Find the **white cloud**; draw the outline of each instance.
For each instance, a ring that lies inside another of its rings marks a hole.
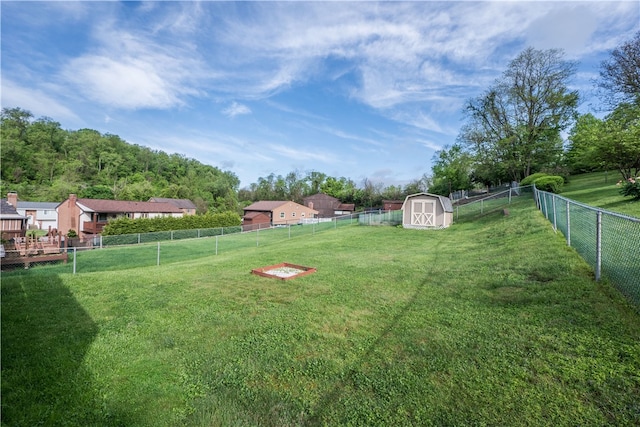
[[[77,123],[81,122],[78,116],[72,111],[58,101],[54,99],[52,95],[38,89],[23,87],[7,77],[2,77],[2,85],[1,104],[2,108],[13,108],[18,107],[29,111],[36,117],[47,116],[59,121],[64,120],[68,120]]]
[[[187,97],[194,96],[203,96],[204,92],[200,88],[205,79],[204,66],[190,46],[181,45],[178,41],[170,45],[162,44],[158,41],[153,41],[144,35],[129,33],[120,29],[114,28],[107,24],[95,30],[98,43],[97,53],[86,54],[71,60],[62,68],[61,75],[63,80],[72,85],[88,98],[100,104],[115,108],[134,109],[150,108],[163,109],[184,105]],[[211,70],[210,75],[216,75]]]
[[[230,106],[222,111],[224,115],[230,118],[233,118],[239,115],[251,114],[251,109],[247,106],[243,104],[233,101]]]

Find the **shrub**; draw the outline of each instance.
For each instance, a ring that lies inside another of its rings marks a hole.
[[[208,213],[204,215],[194,215],[179,217],[142,218],[138,219],[120,218],[111,221],[103,228],[102,236],[142,233],[149,233],[165,231],[182,230],[202,229],[238,226],[241,224],[241,218],[236,212],[223,212],[212,214]]]
[[[74,229],[70,229],[67,233],[67,237],[72,238],[78,237],[77,233]]]
[[[540,172],[529,175],[529,176],[525,177],[520,183],[520,186],[525,186],[534,184],[535,181],[540,178],[550,176],[546,173]]]
[[[629,178],[625,181],[620,181],[616,184],[621,187],[619,193],[626,197],[631,197],[635,200],[640,200],[640,176],[635,178]]]
[[[554,193],[560,193],[562,189],[564,183],[564,179],[560,176],[544,176],[535,180],[534,183],[537,189]]]

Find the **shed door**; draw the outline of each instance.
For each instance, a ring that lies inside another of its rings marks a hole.
[[[424,226],[435,226],[435,202],[432,200],[413,200],[411,204],[411,225]]]

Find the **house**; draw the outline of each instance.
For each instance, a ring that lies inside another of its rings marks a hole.
[[[100,233],[109,220],[124,217],[132,219],[161,217],[166,216],[181,217],[185,214],[181,209],[170,203],[154,202],[124,201],[77,198],[76,194],[71,194],[68,199],[58,205],[56,209],[58,214],[58,228],[63,234],[67,234],[69,230],[74,230],[82,239],[90,237]]]
[[[37,202],[19,201],[18,196],[16,192],[10,192],[7,196],[7,202],[16,208],[17,213],[27,218],[26,227],[32,229],[40,229],[44,230],[57,229],[57,215],[56,208],[59,203],[53,202]]]
[[[453,221],[453,209],[452,204],[449,198],[443,196],[426,193],[419,193],[407,196],[402,206],[403,216],[403,227],[408,228],[418,228],[422,229],[429,228],[444,228],[450,226]]]
[[[383,200],[383,210],[386,211],[401,210],[404,201],[402,200]]]
[[[25,235],[27,218],[24,216],[19,214],[14,206],[5,199],[0,199],[0,236],[3,241],[7,241],[14,238],[20,237]]]
[[[297,224],[301,222],[305,219],[318,217],[318,211],[291,201],[258,201],[244,208],[243,223],[243,230],[246,231],[277,225]]]
[[[318,218],[330,218],[342,215],[348,215],[353,213],[355,209],[355,205],[342,203],[339,199],[333,197],[322,193],[319,193],[314,195],[306,197],[303,200],[304,205],[308,208],[318,210]]]
[[[191,200],[187,199],[160,198],[156,197],[149,198],[149,202],[160,203],[168,203],[172,204],[177,207],[180,208],[185,215],[195,215],[197,207]]]

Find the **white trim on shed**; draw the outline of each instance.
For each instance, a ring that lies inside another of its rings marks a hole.
[[[402,206],[403,216],[403,227],[408,228],[424,229],[439,228],[445,228],[451,225],[453,221],[453,208],[450,199],[444,196],[436,195],[428,193],[416,193],[406,197]]]

